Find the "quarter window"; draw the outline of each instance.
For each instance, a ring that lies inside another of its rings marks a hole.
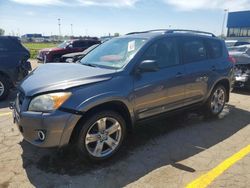
[[[213,58],[220,58],[222,55],[222,46],[220,41],[214,40],[207,40],[207,42],[210,48],[211,52],[210,57]]]
[[[183,48],[183,61],[186,63],[196,62],[205,60],[207,57],[207,53],[203,40],[199,39],[187,39],[182,42]]]

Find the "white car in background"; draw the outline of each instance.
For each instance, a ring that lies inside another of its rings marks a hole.
[[[250,89],[250,45],[241,45],[243,46],[229,47],[228,49],[230,57],[231,55],[235,60],[235,88],[245,88]]]

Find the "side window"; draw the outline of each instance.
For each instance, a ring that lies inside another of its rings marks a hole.
[[[204,60],[207,58],[207,52],[204,43],[202,39],[190,38],[191,39],[187,39],[182,42],[183,57],[183,61],[186,63],[196,62]]]
[[[220,58],[222,55],[222,45],[220,41],[214,40],[207,40],[208,46],[209,44],[210,52],[210,57],[213,58]]]
[[[76,41],[73,43],[73,47],[76,48],[80,48],[87,47],[88,46],[87,41]]]
[[[100,43],[97,41],[89,41],[88,44],[90,46]]]
[[[142,59],[145,60],[156,60],[158,64],[159,67],[162,68],[171,66],[179,64],[178,51],[177,44],[175,40],[171,39],[163,39],[165,40],[160,40],[151,45],[146,51]]]

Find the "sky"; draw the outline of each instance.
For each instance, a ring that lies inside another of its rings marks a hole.
[[[61,31],[62,35],[71,35],[71,23],[74,36],[82,36],[86,35],[99,37],[105,35],[117,33],[124,34],[129,32],[156,29],[166,29],[171,28],[200,30],[212,32],[218,35],[221,34],[222,28],[223,18],[225,14],[225,9],[232,11],[250,10],[250,0],[0,0],[0,28],[4,29],[6,35],[21,35],[29,33],[39,33],[45,35],[59,35],[58,20],[59,17],[61,21]]]

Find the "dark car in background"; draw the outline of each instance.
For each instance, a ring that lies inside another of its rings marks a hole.
[[[96,44],[91,46],[85,50],[81,52],[78,52],[66,54],[61,57],[60,61],[62,62],[66,62],[71,63],[76,62],[81,59],[91,51],[95,48],[101,44]]]
[[[241,46],[228,48],[229,52],[229,53],[235,60],[235,82],[234,87],[237,88],[243,88],[250,89],[250,45],[243,45]]]
[[[40,50],[37,56],[38,62],[43,63],[56,62],[60,62],[61,56],[65,54],[76,52],[81,52],[86,49],[93,45],[101,43],[97,38],[89,38],[85,39],[77,39],[69,40],[65,41],[54,48],[48,48]]]
[[[8,96],[10,89],[16,86],[18,82],[22,80],[24,77],[28,75],[28,73],[31,69],[31,67],[30,62],[26,61],[29,59],[30,55],[29,51],[23,46],[17,37],[5,36],[0,36],[0,100],[2,100]]]
[[[233,78],[233,66],[224,42],[210,33],[197,31],[179,30],[155,30],[135,33],[112,39],[99,46],[86,55],[79,63],[53,63],[40,66],[21,83],[13,109],[13,116],[16,123],[25,140],[39,147],[60,147],[70,144],[76,147],[81,155],[97,161],[109,158],[118,151],[126,136],[139,122],[172,112],[195,107],[201,108],[208,116],[217,117],[222,111],[226,102],[228,102]]]

